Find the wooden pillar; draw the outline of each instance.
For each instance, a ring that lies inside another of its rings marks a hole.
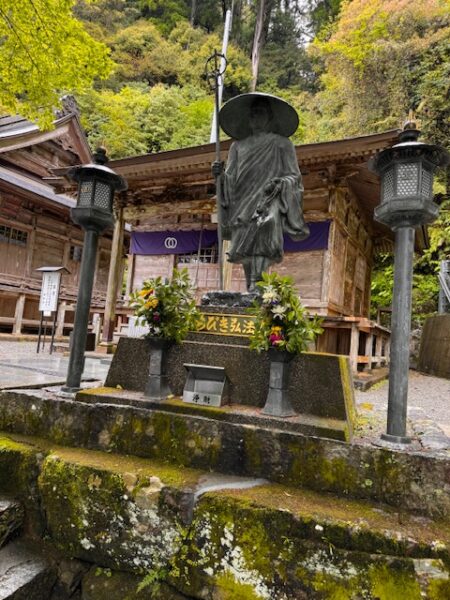
[[[372,368],[372,359],[373,339],[373,335],[372,333],[368,333],[366,339],[365,350],[365,354],[368,358],[368,362],[366,363],[365,370],[369,372],[371,372]]]
[[[62,301],[59,306],[58,309],[57,320],[55,336],[59,337],[63,336],[65,316],[67,305],[66,301]]]
[[[107,289],[104,318],[102,333],[101,350],[111,354],[113,346],[113,338],[115,322],[115,312],[119,283],[119,276],[121,272],[120,264],[123,250],[124,224],[123,213],[123,209],[120,207],[116,218],[112,243]]]
[[[355,373],[357,372],[358,358],[359,336],[359,331],[357,323],[352,323],[351,329],[350,348],[350,361],[352,372]]]
[[[382,361],[381,359],[382,355],[382,337],[383,336],[379,335],[376,338],[375,351],[375,355],[377,359],[377,365],[381,367]]]
[[[25,302],[26,298],[25,294],[19,294],[16,303],[14,319],[13,329],[12,333],[17,335],[21,334],[23,317]]]
[[[126,286],[125,295],[127,299],[128,299],[132,291],[133,285],[134,274],[135,262],[135,254],[129,254],[127,260],[128,264],[127,265],[127,273]]]
[[[388,366],[390,362],[390,338],[388,337],[386,337],[385,342],[385,355],[386,359],[385,363],[387,367]]]
[[[25,269],[25,274],[27,277],[31,276],[32,271],[33,257],[35,244],[36,232],[35,225],[29,233],[27,241],[27,255]],[[33,220],[35,224],[35,216]]]

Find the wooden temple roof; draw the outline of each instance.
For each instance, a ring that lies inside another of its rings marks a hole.
[[[132,223],[138,221],[140,216],[144,216],[147,208],[159,203],[162,214],[168,208],[179,203],[192,210],[201,203],[204,211],[210,211],[213,205],[215,193],[214,180],[211,173],[211,165],[215,158],[215,144],[206,144],[197,146],[109,161],[109,166],[128,181],[128,190],[120,196],[125,219]],[[318,190],[333,186],[348,185],[356,196],[364,213],[372,228],[374,238],[379,240],[379,250],[388,250],[392,244],[393,234],[388,228],[374,221],[373,212],[379,201],[380,188],[379,178],[368,170],[367,165],[369,159],[378,152],[391,146],[397,141],[400,130],[395,129],[386,132],[319,143],[297,145],[296,151],[305,186],[305,211],[314,212],[314,195]],[[60,191],[71,190],[71,184],[64,177],[65,169],[54,169],[53,185]],[[232,141],[227,139],[221,143],[221,159],[225,161]],[[426,231],[424,227],[418,234],[418,249],[426,246]]]
[[[76,203],[74,198],[66,194],[57,194],[52,186],[47,183],[53,176],[52,168],[68,168],[81,163],[92,161],[91,151],[77,115],[73,113],[67,113],[55,120],[53,129],[44,132],[35,124],[19,116],[0,116],[0,187],[3,192],[9,193],[19,201],[21,199],[38,202],[41,207],[68,218],[69,211]],[[4,214],[2,208],[0,215]]]
[[[77,115],[69,112],[54,121],[54,126],[51,130],[43,131],[35,124],[17,116],[0,116],[0,164],[4,166],[38,178],[44,180],[53,178],[52,170],[56,168],[66,168],[77,164],[92,162],[92,155],[86,137]]]

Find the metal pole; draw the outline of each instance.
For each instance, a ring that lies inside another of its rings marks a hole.
[[[216,175],[215,181],[217,209],[217,225],[218,247],[219,279],[219,290],[223,291],[223,250],[222,227],[222,202],[221,175]],[[216,80],[215,91],[215,114],[219,115],[219,93],[218,84],[220,75],[217,64],[217,53],[215,59],[216,64],[215,75]],[[220,135],[218,118],[216,121],[216,138],[215,143],[216,159],[217,163],[221,161],[220,148]]]
[[[231,33],[233,7],[234,1],[232,2],[232,8],[227,10],[225,20],[223,42],[221,55],[220,70],[219,68],[220,73],[217,80],[218,92],[218,106],[220,107],[222,101],[223,89],[223,74],[225,71],[227,66],[226,57],[230,31]],[[218,138],[219,133],[218,122],[218,108],[215,106],[211,128],[210,143],[214,143]]]
[[[406,435],[407,402],[409,366],[409,347],[411,324],[412,287],[414,244],[415,231],[413,227],[399,227],[395,233],[394,274],[394,284],[392,310],[392,326],[391,349],[387,427],[387,433],[381,436],[384,440],[396,443],[408,443],[412,441]]]
[[[44,316],[44,327],[43,336],[42,349],[45,350],[46,335],[47,327],[47,318],[48,317]]]
[[[89,229],[85,233],[85,237],[80,271],[79,286],[76,308],[74,327],[72,332],[68,372],[66,384],[61,391],[72,393],[80,389],[81,379],[84,367],[84,356],[86,344],[88,324],[93,285],[99,234],[97,230]]]
[[[36,352],[39,353],[40,347],[41,337],[42,331],[43,315],[43,311],[41,311],[40,321],[39,325],[38,338],[37,348]]]
[[[54,314],[52,330],[52,333],[50,347],[50,354],[52,354],[54,345],[54,341],[56,329],[56,327],[57,311],[55,311]]]

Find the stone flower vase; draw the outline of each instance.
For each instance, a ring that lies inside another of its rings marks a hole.
[[[167,370],[167,365],[168,351],[173,344],[172,340],[156,337],[148,337],[147,340],[150,347],[149,376],[145,388],[144,395],[153,400],[162,401],[172,394],[168,379]]]
[[[268,353],[270,364],[269,389],[265,405],[262,410],[262,414],[280,417],[287,417],[297,415],[288,398],[287,388],[290,369],[290,361],[294,358],[295,354],[274,348],[269,348]]]

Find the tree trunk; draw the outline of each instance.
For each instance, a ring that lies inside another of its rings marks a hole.
[[[191,0],[191,8],[190,23],[192,27],[194,27],[196,23],[197,5],[197,0]]]
[[[252,62],[252,71],[251,92],[256,90],[258,75],[261,52],[266,40],[273,0],[259,0],[255,29],[251,58]]]

